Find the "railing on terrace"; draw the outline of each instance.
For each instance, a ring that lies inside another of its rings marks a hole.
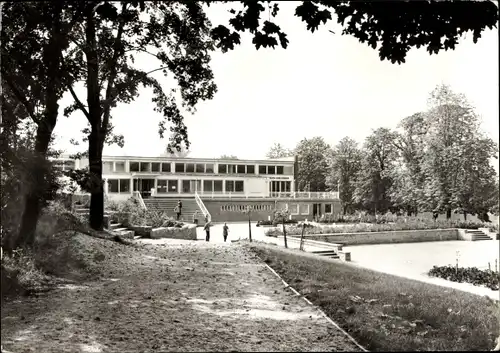
[[[338,199],[339,197],[339,193],[337,192],[271,192],[269,197],[274,198],[296,198],[317,199]]]
[[[195,199],[198,206],[201,210],[204,216],[208,221],[209,222],[211,222],[211,215],[208,210],[199,196],[197,192],[195,192]]]
[[[339,199],[339,192],[272,192],[267,195],[258,194],[256,195],[249,195],[242,192],[222,192],[196,191],[192,193],[159,193],[151,189],[151,196],[158,197],[178,196],[187,195],[185,196],[196,194],[200,197],[213,199],[216,198],[244,198],[248,199],[255,198],[290,199],[300,198],[307,199]]]
[[[138,201],[140,206],[144,209],[146,209],[147,208],[142,197],[141,192],[137,191],[135,191],[134,190],[133,195]]]

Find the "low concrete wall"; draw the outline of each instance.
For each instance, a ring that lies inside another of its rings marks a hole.
[[[460,240],[458,229],[434,229],[432,230],[419,230],[401,231],[379,232],[349,233],[327,234],[311,234],[304,236],[308,239],[332,243],[340,243],[346,245],[378,244],[393,243],[401,243],[422,242],[439,241]],[[300,235],[296,235],[295,237],[300,237]]]
[[[139,236],[146,237],[150,237],[153,229],[151,226],[137,226],[131,225],[127,227],[131,229],[132,229],[138,237]]]
[[[192,240],[197,240],[196,225],[192,224],[188,224],[183,226],[182,228],[172,227],[165,227],[155,228],[151,230],[150,236],[152,239],[167,238],[177,239]]]

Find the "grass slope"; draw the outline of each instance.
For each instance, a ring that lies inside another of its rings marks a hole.
[[[498,308],[488,299],[471,294],[360,268],[344,263],[326,260],[313,255],[254,243],[250,247],[259,257],[273,268],[292,286],[316,305],[348,332],[362,345],[371,351],[472,350],[491,350],[495,345],[495,339],[499,334]]]

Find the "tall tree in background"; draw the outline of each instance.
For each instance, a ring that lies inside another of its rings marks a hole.
[[[296,156],[298,157],[298,169],[297,182],[299,190],[318,191],[326,191],[326,178],[328,174],[328,159],[331,155],[331,147],[326,143],[322,137],[312,137],[314,138],[301,140],[295,149]]]
[[[184,158],[188,156],[190,152],[184,145],[182,145],[177,148],[173,150],[168,146],[166,147],[164,152],[160,154],[161,157],[180,158]]]
[[[237,156],[233,155],[227,155],[225,154],[221,156],[220,155],[219,159],[226,160],[237,160],[238,158]]]
[[[333,149],[332,156],[329,162],[329,171],[327,179],[327,184],[330,190],[336,191],[338,186],[340,193],[339,197],[342,205],[343,214],[354,212],[354,194],[356,186],[356,179],[361,167],[361,152],[356,141],[348,137],[344,137]]]
[[[444,212],[447,218],[451,218],[452,211],[459,209],[466,212],[473,212],[472,204],[478,203],[472,200],[472,194],[479,195],[471,189],[489,183],[494,176],[488,159],[495,156],[497,147],[490,140],[483,137],[479,129],[480,123],[479,118],[465,96],[453,92],[449,86],[439,85],[431,94],[429,101],[430,107],[426,117],[428,130],[424,155],[422,162],[422,171],[426,177],[422,205],[430,207],[429,211]]]
[[[397,127],[402,131],[396,134],[393,141],[395,146],[399,152],[399,157],[391,173],[393,184],[388,192],[395,207],[405,210],[408,215],[417,214],[419,201],[423,198],[423,189],[425,180],[425,176],[422,172],[421,166],[425,147],[425,139],[428,129],[424,113],[418,113],[403,119]]]
[[[285,147],[279,143],[275,143],[270,149],[266,155],[267,158],[272,159],[289,157],[293,157],[295,152],[291,149]]]
[[[462,166],[458,173],[455,187],[452,191],[453,197],[453,203],[456,207],[456,211],[462,213],[466,221],[468,214],[477,215],[481,220],[489,221],[488,216],[488,212],[492,210],[494,206],[498,201],[497,187],[498,181],[496,172],[494,168],[490,163],[491,158],[498,153],[498,145],[489,138],[483,137],[479,133],[472,135],[468,142],[461,146],[461,154],[460,159]],[[497,197],[491,197],[496,193]]]
[[[365,140],[360,172],[359,171],[356,185],[355,198],[365,209],[372,213],[386,213],[392,206],[389,194],[389,190],[392,184],[390,173],[393,167],[393,163],[397,159],[398,153],[394,145],[396,134],[387,128],[378,128],[369,136]]]

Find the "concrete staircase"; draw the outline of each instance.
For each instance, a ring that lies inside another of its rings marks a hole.
[[[121,224],[115,223],[110,223],[110,216],[105,210],[104,217],[104,225],[108,230],[113,232],[120,236],[121,238],[126,239],[133,239],[136,233],[132,230],[122,226]],[[75,204],[74,207],[74,212],[80,215],[84,215],[88,218],[90,210],[87,206]]]
[[[312,251],[313,254],[317,254],[317,255],[331,258],[335,259],[339,259],[340,257],[337,253],[336,251],[332,250],[323,250],[319,251]]]
[[[196,202],[195,198],[169,198],[152,197],[144,199],[145,206],[149,209],[166,211],[169,216],[175,218],[176,216],[174,209],[177,205],[177,204],[180,199],[182,202],[182,213],[181,217],[184,222],[192,223],[193,219],[193,216],[196,211],[198,212],[198,218],[201,225],[203,222],[203,214],[201,210]]]
[[[472,239],[472,241],[487,240],[492,240],[492,237],[491,237],[480,230],[469,230],[469,229],[465,231],[465,233],[471,235]]]

